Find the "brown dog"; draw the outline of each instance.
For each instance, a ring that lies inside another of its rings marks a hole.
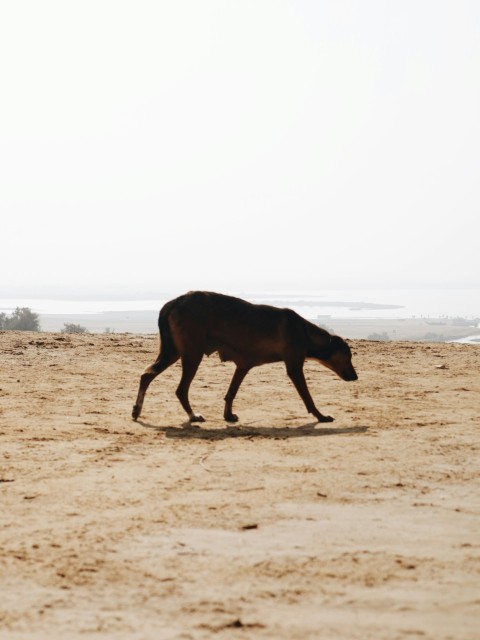
[[[292,310],[263,305],[252,304],[238,298],[210,292],[193,291],[165,304],[159,313],[160,352],[154,364],[147,368],[141,377],[137,400],[132,412],[134,421],[140,416],[145,394],[150,383],[161,373],[181,358],[182,366],[182,375],[176,394],[191,422],[203,422],[205,418],[193,412],[188,399],[189,388],[204,354],[209,355],[218,350],[221,361],[233,361],[237,366],[225,398],[224,420],[234,422],[239,419],[232,411],[233,401],[244,378],[252,367],[282,361],[286,364],[287,373],[305,404],[307,411],[315,416],[319,422],[331,422],[333,418],[322,414],[316,407],[308,390],[303,371],[304,359],[315,359],[335,372],[342,380],[353,381],[358,377],[352,364],[350,348],[342,338],[333,335],[304,319]]]

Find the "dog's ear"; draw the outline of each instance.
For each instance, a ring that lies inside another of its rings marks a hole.
[[[307,326],[307,335],[310,341],[318,348],[324,349],[328,349],[331,345],[332,340],[332,336],[325,330],[313,324],[309,323]]]
[[[344,339],[339,336],[333,335],[331,338],[330,348],[332,353],[336,353],[338,352],[347,354],[351,354],[350,348],[348,344]]]

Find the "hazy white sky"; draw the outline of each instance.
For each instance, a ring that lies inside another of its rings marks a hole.
[[[131,287],[238,289],[244,287],[312,288],[330,286],[480,284],[480,2],[456,0],[169,0],[17,1],[0,3],[0,200],[2,227],[0,254],[1,285],[123,285]]]

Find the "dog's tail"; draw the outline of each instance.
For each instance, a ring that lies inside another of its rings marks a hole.
[[[173,340],[169,320],[169,316],[175,301],[170,301],[164,305],[160,311],[158,321],[160,340],[160,353],[156,362],[152,367],[153,371],[156,368],[161,368],[164,361],[169,360],[177,353],[177,350]]]

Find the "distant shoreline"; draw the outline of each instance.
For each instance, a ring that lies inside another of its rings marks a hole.
[[[443,318],[438,320],[438,325],[433,318],[345,318],[323,317],[318,319],[310,318],[310,320],[346,338],[359,339],[371,339],[376,333],[376,339],[430,341],[447,342],[463,339],[480,337],[480,328],[476,325],[455,325]],[[61,332],[66,323],[79,324],[92,333],[118,333],[157,334],[158,310],[146,310],[144,311],[129,311],[105,312],[90,314],[40,314],[41,329],[48,332]]]
[[[436,290],[365,290],[276,291],[252,292],[230,292],[251,302],[295,309],[302,316],[344,337],[365,339],[373,336],[379,339],[402,340],[443,341],[475,339],[479,332],[480,302],[480,289]],[[64,299],[38,298],[0,298],[0,312],[11,313],[17,306],[30,308],[40,316],[41,328],[49,333],[63,331],[65,323],[78,324],[93,333],[115,332],[124,333],[153,334],[157,332],[158,311],[172,295],[165,294],[146,298],[126,299],[122,297],[108,296],[102,299],[94,299],[79,295]]]

